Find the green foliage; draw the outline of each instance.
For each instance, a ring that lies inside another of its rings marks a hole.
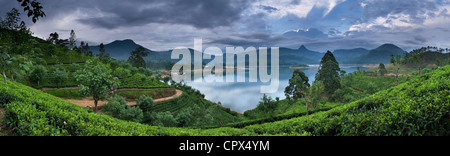
[[[310,87],[309,80],[309,79],[305,74],[304,72],[298,69],[296,69],[293,74],[293,76],[289,81],[289,86],[286,87],[285,92],[286,97],[294,96],[293,97],[294,99],[301,98],[305,96],[305,93],[308,87]]]
[[[260,125],[249,126],[244,129],[260,134],[272,135],[283,134],[312,135],[329,135],[333,136],[340,135],[363,135],[367,136],[371,135],[382,136],[406,136],[411,135],[415,136],[430,135],[449,135],[450,123],[449,117],[450,83],[449,79],[450,75],[450,65],[439,70],[419,76],[397,87],[380,92],[374,95],[340,107],[324,112],[317,113],[310,116]]]
[[[177,121],[170,112],[157,112],[159,113],[155,113],[154,121],[153,125],[157,126],[174,127],[178,124]]]
[[[333,54],[329,51],[323,56],[318,73],[316,75],[316,81],[321,81],[323,84],[326,92],[330,95],[332,95],[337,89],[341,88],[340,81],[339,73],[340,71],[339,64],[336,60]]]
[[[132,51],[130,57],[129,56],[128,61],[132,66],[137,67],[146,67],[146,64],[144,59],[143,58],[148,56],[149,52],[146,51],[144,47],[140,46],[134,51]]]
[[[5,123],[9,126],[14,127],[15,134],[20,135],[44,136],[61,135],[86,136],[155,136],[187,136],[192,135],[211,136],[278,135],[314,135],[319,136],[323,135],[340,136],[367,135],[385,136],[412,135],[416,136],[431,135],[449,135],[450,125],[449,114],[450,106],[450,65],[434,71],[416,77],[396,87],[383,91],[371,96],[333,109],[329,111],[318,112],[311,115],[274,122],[248,126],[242,126],[242,129],[230,128],[197,129],[181,128],[156,127],[115,119],[107,115],[91,113],[88,109],[79,107],[60,99],[14,82],[0,83],[0,101],[5,107]],[[165,126],[176,123],[170,112],[159,114],[160,123],[167,117],[169,122]]]
[[[384,63],[380,63],[379,68],[378,66],[378,70],[381,76],[384,76],[387,72],[386,68],[385,67]]]
[[[80,99],[84,97],[79,94],[79,89],[73,88],[66,88],[62,89],[46,89],[42,91],[44,92],[54,96],[69,99]]]
[[[144,82],[142,81],[142,77],[144,77],[145,76],[139,73],[132,76],[133,77],[125,78],[120,80],[121,82],[120,88],[144,88],[142,89],[151,88],[170,88],[170,86],[169,85],[152,78],[146,78]]]
[[[120,113],[118,118],[122,120],[136,122],[136,123],[140,123],[142,121],[144,117],[143,115],[143,111],[137,107],[130,107],[128,105],[126,109],[122,109]]]
[[[108,103],[102,106],[102,111],[107,113],[116,118],[119,118],[119,116],[121,113],[126,107],[127,102],[124,97],[119,96],[115,96],[108,99]]]
[[[267,96],[268,95],[264,94],[263,98],[262,98],[257,107],[257,109],[264,110],[262,111],[272,112],[272,117],[274,114],[274,112],[278,105],[277,105],[276,101],[272,100],[272,98]]]
[[[37,83],[38,86],[40,86],[40,83],[44,78],[47,74],[47,70],[44,66],[38,65],[39,66],[35,66],[32,70],[30,74],[30,80],[36,83]]]
[[[69,73],[68,72],[64,70],[60,70],[58,67],[53,73],[54,78],[55,82],[56,83],[58,88],[60,88],[64,82],[65,81],[69,78],[68,77]]]
[[[85,67],[76,72],[76,79],[80,84],[81,89],[80,90],[80,94],[86,96],[92,96],[95,102],[95,112],[97,109],[97,102],[100,100],[104,100],[109,92],[110,92],[112,88],[116,88],[119,84],[118,79],[111,74],[111,70],[97,60],[89,60],[85,65]]]
[[[175,118],[176,122],[177,120],[178,126],[179,127],[185,127],[189,125],[191,125],[192,119],[194,113],[192,109],[189,107],[190,108],[185,108],[178,112]]]
[[[138,90],[120,91],[116,92],[115,95],[116,95],[122,96],[129,100],[134,101],[138,101],[140,97],[144,95],[152,98],[155,99],[173,96],[174,95],[176,94],[176,90],[172,88],[154,88],[156,89],[146,90]]]
[[[141,109],[142,109],[143,112],[145,112],[153,110],[154,106],[154,102],[152,98],[150,97],[148,97],[144,95],[142,95],[139,99],[138,103],[137,101],[137,106]]]

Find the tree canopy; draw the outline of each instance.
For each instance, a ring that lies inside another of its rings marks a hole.
[[[324,56],[321,61],[318,73],[316,75],[316,81],[321,81],[323,84],[327,93],[332,94],[338,89],[341,88],[339,73],[340,73],[340,69],[339,64],[332,53],[329,50]]]
[[[128,61],[132,66],[137,67],[145,67],[146,65],[144,58],[148,56],[149,52],[147,52],[145,48],[141,46],[135,50],[131,52],[131,56],[129,57]]]
[[[75,75],[76,80],[79,82],[81,87],[80,94],[86,96],[92,96],[95,102],[95,111],[97,111],[97,104],[99,100],[105,100],[108,94],[113,88],[118,87],[119,83],[118,78],[112,76],[112,71],[106,65],[102,64],[99,60],[94,59],[86,62],[85,67],[77,71]]]
[[[309,83],[309,79],[304,72],[299,69],[296,69],[293,74],[293,76],[289,81],[289,87],[288,85],[285,89],[285,96],[290,98],[292,95],[294,99],[301,98],[305,96],[305,92],[310,85]]]

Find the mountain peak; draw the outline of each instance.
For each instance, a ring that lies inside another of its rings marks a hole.
[[[387,43],[386,43],[375,49],[373,50],[376,51],[390,51],[396,53],[403,53],[404,51],[404,50],[397,46],[393,44]]]
[[[122,40],[118,40],[111,42],[114,43],[124,43],[133,44],[137,44],[131,39],[126,39]]]
[[[303,45],[301,45],[299,49],[300,50],[309,50]]]

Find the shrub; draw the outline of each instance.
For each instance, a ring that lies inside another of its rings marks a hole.
[[[137,107],[129,107],[129,105],[126,109],[122,109],[119,115],[119,119],[140,123],[143,119],[143,111]]]
[[[144,95],[142,95],[137,103],[137,106],[141,109],[142,109],[143,112],[145,112],[153,110],[154,106],[154,102],[152,98],[150,97],[148,97]]]

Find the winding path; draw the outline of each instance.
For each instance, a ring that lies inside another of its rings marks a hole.
[[[63,99],[70,102],[73,104],[77,105],[81,107],[94,107],[94,101],[92,97],[88,98],[84,98],[80,100],[68,99]],[[158,99],[154,99],[155,104],[156,103],[166,101],[173,99],[182,95],[183,91],[177,89],[176,92],[176,94],[172,96]],[[135,101],[130,101],[132,102],[128,102],[127,105],[132,106],[134,106],[138,103]],[[108,103],[107,101],[99,101],[98,104],[98,106],[100,106],[104,105]],[[153,90],[151,89],[135,89],[138,90]],[[132,89],[126,89],[129,90],[134,90]],[[120,90],[118,91],[122,91],[124,90]]]

